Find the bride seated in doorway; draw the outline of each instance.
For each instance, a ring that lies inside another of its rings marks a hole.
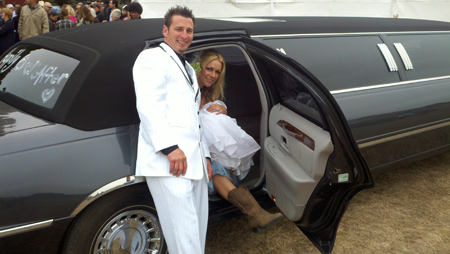
[[[198,84],[201,90],[201,96],[200,114],[206,141],[208,145],[212,159],[213,174],[212,181],[208,183],[209,194],[214,193],[216,191],[224,198],[237,207],[248,216],[248,223],[255,233],[263,230],[267,227],[276,223],[282,219],[282,213],[271,214],[262,209],[247,188],[242,185],[236,188],[237,178],[241,180],[247,175],[248,171],[253,164],[252,157],[260,148],[256,141],[237,125],[236,121],[228,116],[225,102],[219,101],[224,99],[225,71],[226,67],[224,58],[221,54],[214,50],[206,50],[200,53],[200,58],[194,61],[193,66],[197,74]],[[230,175],[229,172],[233,174],[233,179]]]

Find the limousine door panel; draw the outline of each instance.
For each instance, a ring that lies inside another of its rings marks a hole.
[[[317,184],[323,176],[328,158],[333,151],[333,146],[329,133],[285,107],[279,104],[272,108],[270,113],[269,124],[270,136],[264,142],[265,157],[266,183],[269,194],[275,201],[286,217],[292,221],[299,221],[303,214],[306,205]]]
[[[295,223],[322,253],[330,253],[333,247],[339,222],[342,217],[351,198],[360,191],[367,188],[373,187],[373,181],[369,170],[357,147],[345,118],[334,99],[324,86],[299,64],[262,45],[253,46],[246,45],[257,67],[259,74],[264,82],[267,90],[272,94],[273,104],[269,117],[269,136],[264,143],[264,168],[266,172],[267,191],[275,203],[286,216]],[[254,45],[258,43],[247,42]]]

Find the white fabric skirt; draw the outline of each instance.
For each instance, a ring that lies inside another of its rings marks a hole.
[[[223,102],[218,100],[204,105],[200,111],[200,116],[205,137],[212,159],[216,161],[226,168],[231,169],[236,176],[241,180],[246,176],[253,163],[252,157],[260,148],[257,142],[249,135],[238,126],[235,119],[223,114],[216,115],[216,113],[211,113],[206,110],[211,104],[217,104],[227,107]]]

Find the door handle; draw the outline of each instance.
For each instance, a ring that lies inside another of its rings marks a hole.
[[[277,125],[281,127],[286,134],[292,137],[293,137],[305,145],[309,148],[314,151],[315,149],[315,141],[303,132],[298,129],[291,124],[283,120],[277,121]]]

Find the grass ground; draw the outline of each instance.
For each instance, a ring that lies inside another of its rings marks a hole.
[[[375,188],[363,191],[356,195],[351,202],[340,224],[333,252],[334,254],[371,253],[450,253],[450,152],[382,173],[374,176]],[[246,218],[240,218],[208,228],[206,247],[206,254],[235,253],[320,253],[309,241],[294,224],[285,218],[282,222],[272,227],[260,234],[253,234],[246,224]],[[272,208],[270,212],[276,212],[278,208]]]

